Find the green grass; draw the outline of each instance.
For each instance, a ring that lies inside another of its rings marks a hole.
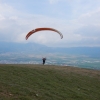
[[[90,70],[71,67],[50,66],[48,65],[42,66],[44,65],[8,65],[4,64],[6,65],[0,65],[0,100],[100,100],[100,71]]]

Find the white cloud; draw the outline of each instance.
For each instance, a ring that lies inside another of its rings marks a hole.
[[[84,2],[84,4],[81,2],[84,0],[78,0],[76,3],[74,0],[70,1],[69,0],[49,0],[49,2],[54,4],[57,2],[64,2],[64,4],[62,3],[64,6],[65,8],[65,5],[67,6],[65,3],[65,1],[66,1],[70,4],[69,7],[71,12],[72,13],[68,13],[69,15],[70,18],[65,17],[67,14],[65,11],[64,13],[65,9],[62,7],[61,8],[58,12],[55,8],[55,12],[57,11],[57,14],[59,13],[60,14],[65,15],[65,16],[60,18],[61,17],[50,16],[47,14],[41,15],[43,14],[31,13],[32,14],[25,12],[27,13],[21,11],[21,10],[19,11],[11,6],[5,3],[0,3],[0,23],[3,23],[1,24],[0,25],[0,41],[7,41],[24,42],[35,42],[43,44],[50,46],[99,46],[100,42],[99,38],[100,38],[100,15],[100,9],[97,3],[97,8],[95,4],[95,8],[94,5],[92,1],[90,5],[88,0],[88,3]],[[37,27],[50,27],[55,28],[62,32],[64,38],[61,40],[59,35],[52,32],[46,32],[48,31],[43,32],[39,32],[30,37],[27,41],[25,40],[25,36],[28,32]],[[83,9],[80,7],[84,7]],[[92,5],[93,7],[93,9],[92,10]],[[96,1],[100,2],[98,0]],[[57,4],[56,6],[58,7]],[[89,4],[89,8],[88,6]],[[52,7],[51,5],[50,7]]]
[[[4,20],[6,18],[4,16],[0,15],[0,21]]]

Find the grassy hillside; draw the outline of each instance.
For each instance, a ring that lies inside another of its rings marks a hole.
[[[56,66],[44,65],[46,66],[40,65],[8,65],[4,64],[6,65],[0,65],[0,100],[100,100],[100,71],[84,69],[77,68],[71,67]]]

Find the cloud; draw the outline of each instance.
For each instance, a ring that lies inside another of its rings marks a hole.
[[[77,21],[79,21],[76,23],[78,23],[82,26],[74,32],[77,34],[79,34],[83,37],[85,37],[82,39],[85,39],[87,42],[88,40],[88,44],[90,40],[92,44],[97,43],[94,45],[99,45],[100,43],[99,39],[100,37],[100,18],[99,20],[100,16],[100,9],[96,9],[98,10],[92,11],[91,12],[81,15]],[[83,40],[81,40],[83,41],[85,41]],[[95,43],[92,43],[93,42]]]
[[[79,21],[81,21],[83,24],[85,20],[85,23],[90,24],[88,23],[93,24],[98,24],[100,22],[99,17],[100,19],[100,8],[97,8],[96,10],[88,12],[89,13],[81,14]],[[98,21],[99,21],[99,22],[98,23]]]
[[[89,0],[87,2],[82,0],[75,1],[73,0],[72,1],[68,0],[49,0],[49,2],[54,4],[56,6],[51,6],[49,5],[50,8],[55,10],[55,15],[49,15],[47,13],[43,14],[37,13],[29,13],[24,11],[24,12],[20,10],[20,12],[17,8],[7,4],[8,3],[0,3],[0,23],[3,23],[1,24],[0,25],[0,41],[22,42],[33,42],[40,43],[49,46],[62,46],[66,47],[75,46],[100,46],[100,23],[100,14],[99,1],[97,0],[97,3],[94,2]],[[49,31],[42,32],[38,32],[38,33],[33,35],[26,41],[25,38],[26,34],[33,29],[37,28],[38,27],[50,27],[54,28],[58,30],[63,33],[64,38],[62,39],[59,38],[61,37],[57,34],[53,32],[47,32]],[[50,12],[52,14],[53,11],[51,9]],[[67,10],[65,9],[64,8],[64,7],[68,8]],[[59,9],[59,5],[61,5],[60,7]],[[68,4],[64,3],[67,2]],[[59,16],[59,17],[56,16],[60,15]],[[95,3],[95,7],[94,5]],[[70,10],[70,14],[69,12]]]

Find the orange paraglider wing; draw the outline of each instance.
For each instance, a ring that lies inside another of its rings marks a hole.
[[[57,32],[60,36],[62,40],[63,36],[64,35],[60,34],[62,33],[57,30],[52,28],[37,28],[29,32],[26,36],[26,40],[33,34],[36,32],[40,31],[44,31],[47,30]]]

